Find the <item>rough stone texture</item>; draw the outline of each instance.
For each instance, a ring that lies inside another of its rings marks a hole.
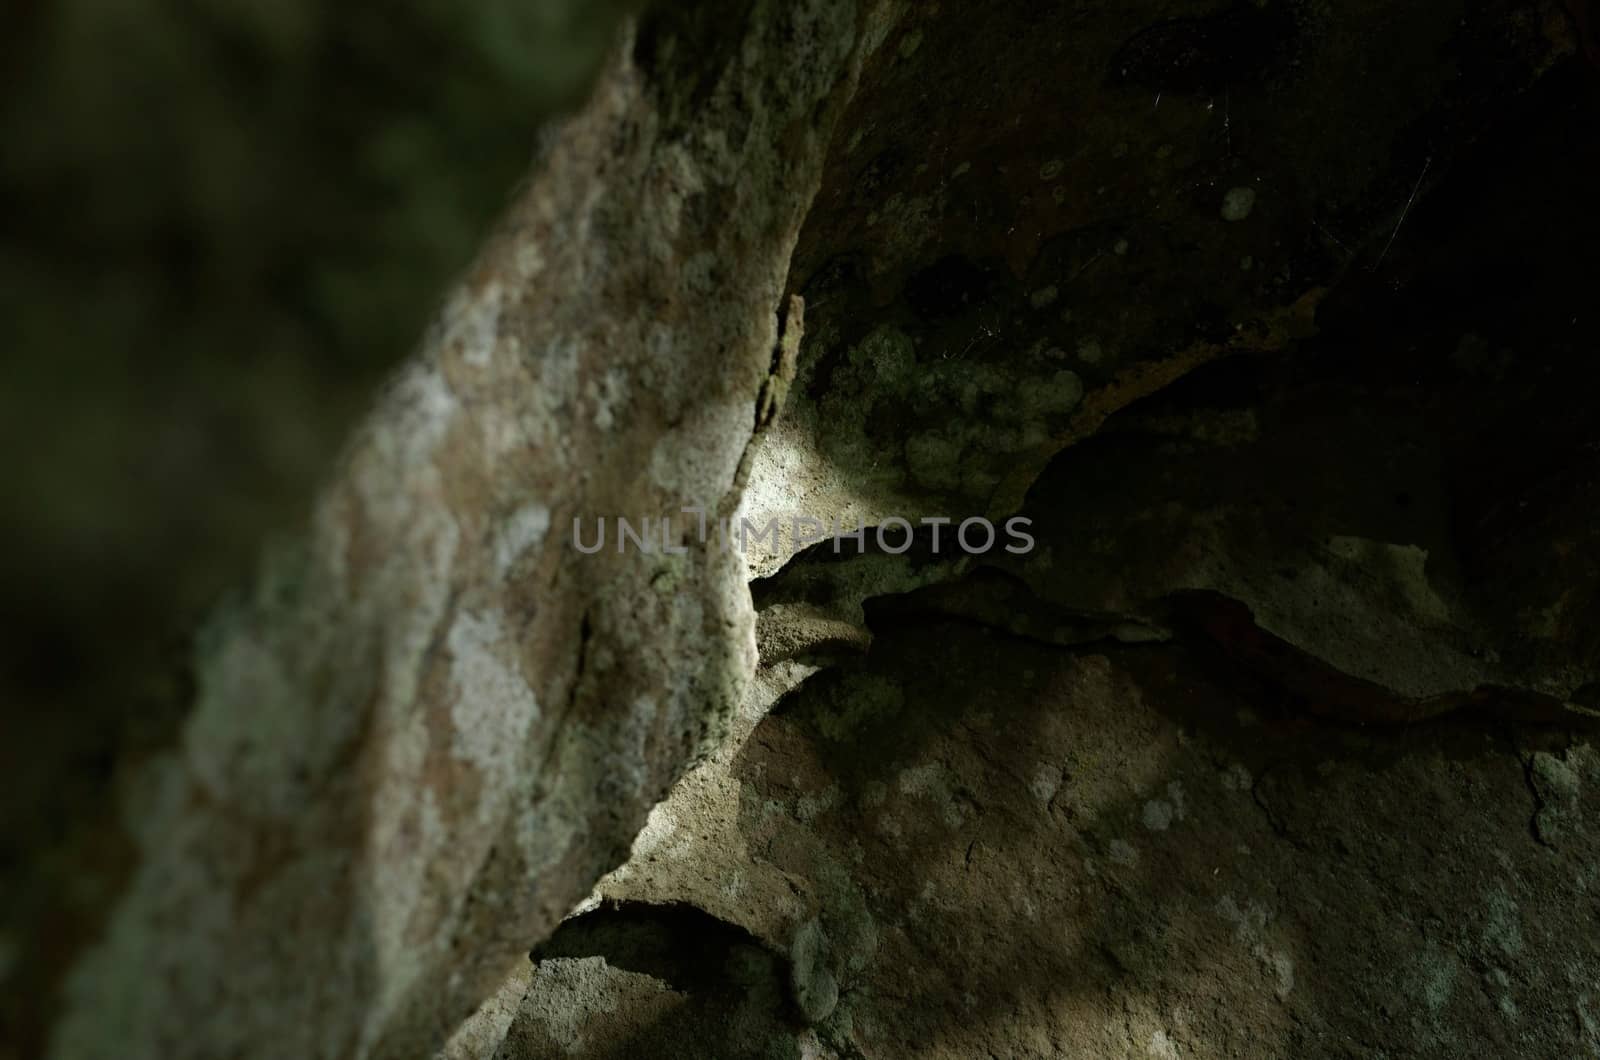
[[[1598,1055],[1593,801],[1600,611],[1593,543],[1600,432],[1580,409],[1596,385],[1596,324],[1572,262],[1592,259],[1595,90],[1559,8],[1476,4],[1389,9],[1291,5],[986,6],[983,20],[943,3],[910,14],[868,68],[797,253],[809,327],[788,415],[757,456],[749,510],[846,518],[1025,512],[1040,546],[1025,556],[930,556],[927,534],[907,556],[772,552],[751,557],[763,665],[728,742],[655,809],[631,857],[561,929],[586,945],[537,962],[519,1022],[543,1035],[504,1043],[504,1060],[561,1056],[718,1056],[937,1057]],[[727,1008],[683,985],[724,959],[686,945],[651,967],[638,959],[690,908],[787,960],[785,999],[763,1035],[723,1038]],[[596,1017],[593,1041],[556,1034],[574,1005],[592,1011],[643,972],[683,995],[669,1034],[621,1004]]]
[[[1112,5],[924,4],[905,20],[865,73],[793,265],[808,297],[808,334],[789,412],[759,456],[751,494],[772,509],[873,523],[887,516],[1009,514],[1053,453],[1087,434],[1109,413],[1232,351],[1283,348],[1303,336],[1323,287],[1380,259],[1410,196],[1447,173],[1456,154],[1514,94],[1576,45],[1555,5],[1427,4],[1397,12],[1382,3],[1327,5],[1288,0],[1227,6],[1157,1]],[[1248,217],[1226,222],[1221,208],[1234,188],[1255,191]],[[767,575],[792,551],[789,541],[755,566]]]
[[[815,1039],[787,1019],[786,959],[747,934],[689,907],[606,906],[569,921],[538,951],[540,987],[531,991],[495,1058],[509,1060],[525,1056],[596,1055],[617,1056],[700,1056],[708,1047],[746,1056],[795,1056],[796,1040],[814,1050]],[[628,956],[620,961],[606,957],[625,948]]]
[[[131,846],[96,941],[78,954],[61,986],[55,1057],[412,1057],[431,1054],[625,851],[648,811],[690,760],[723,732],[755,665],[753,619],[739,557],[694,543],[681,517],[671,531],[687,551],[574,553],[568,539],[573,518],[662,518],[689,504],[729,510],[777,340],[776,319],[793,244],[820,177],[823,152],[862,55],[882,26],[853,4],[727,3],[658,11],[627,33],[585,110],[547,135],[533,176],[417,356],[395,377],[349,447],[304,539],[273,551],[251,591],[215,615],[197,644],[195,703],[176,747],[131,768],[120,805]]]
[[[628,39],[587,112],[550,139],[535,180],[419,358],[392,387],[324,500],[310,544],[278,553],[251,599],[218,616],[201,647],[199,701],[178,753],[149,762],[123,804],[139,855],[104,937],[71,977],[58,1055],[611,1057],[1560,1056],[1599,1054],[1595,710],[1600,709],[1596,322],[1585,268],[1599,242],[1591,176],[1600,169],[1586,4],[1354,4],[919,5],[905,12],[818,2],[661,10]],[[561,538],[573,515],[661,516],[687,502],[748,517],[1027,514],[1039,546],[1024,557],[935,555],[925,533],[907,555],[766,552],[573,555]],[[784,420],[763,434],[790,376],[775,324],[791,255],[808,327]]]
[[[817,900],[828,968],[841,985],[839,1007],[814,1030],[834,1057],[1232,1056],[1586,1055],[1597,1047],[1592,986],[1600,958],[1592,932],[1567,929],[1593,916],[1593,846],[1575,836],[1557,852],[1542,847],[1528,831],[1534,804],[1518,747],[1496,728],[1466,721],[1366,731],[1313,722],[1272,693],[1250,688],[1200,644],[1062,649],[933,615],[917,623],[904,616],[881,635],[863,668],[805,685],[759,727],[739,759],[740,826],[756,865]],[[1585,741],[1564,752],[1557,737],[1549,761],[1571,762],[1566,811],[1575,823],[1595,814],[1593,752]],[[561,965],[540,964],[532,992],[580,990]],[[852,727],[839,729],[838,705],[866,700],[880,706]],[[628,964],[635,942],[624,936],[594,950],[612,964]],[[510,1056],[614,1055],[577,1048]],[[606,1022],[648,1030],[621,1011]],[[633,1055],[675,1056],[659,1043]]]
[[[1274,372],[1243,367],[1194,379],[1222,400],[1167,398],[1139,408],[1060,460],[1035,487],[1029,508],[1044,548],[1028,556],[995,560],[1066,611],[1103,609],[1165,623],[1196,625],[1316,701],[1319,709],[1355,720],[1413,720],[1458,708],[1476,694],[1494,688],[1523,690],[1522,696],[1494,700],[1508,710],[1588,713],[1570,701],[1590,677],[1595,659],[1576,655],[1543,624],[1509,610],[1497,594],[1464,575],[1451,517],[1464,503],[1440,470],[1463,461],[1448,421],[1496,395],[1340,380],[1306,379],[1316,368],[1303,360]],[[1240,388],[1252,394],[1250,405],[1237,400]]]
[[[488,999],[454,1031],[435,1060],[475,1060],[492,1055],[504,1040],[526,997],[534,970],[532,963],[521,963]]]

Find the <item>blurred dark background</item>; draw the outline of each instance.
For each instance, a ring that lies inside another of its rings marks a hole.
[[[416,0],[328,5],[302,0],[21,0],[3,15],[0,298],[7,362],[0,415],[13,468],[4,499],[6,605],[19,620],[5,644],[6,675],[27,701],[45,701],[106,665],[105,649],[168,629],[153,616],[188,615],[213,595],[259,540],[294,517],[378,377],[413,345],[436,302],[530,162],[540,119],[577,101],[608,45],[621,0]]]

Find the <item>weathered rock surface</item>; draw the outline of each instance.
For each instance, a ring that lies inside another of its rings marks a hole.
[[[1567,21],[1553,5],[1416,5],[1399,16],[1385,5],[1151,3],[1101,5],[1006,3],[923,5],[906,18],[863,76],[793,265],[808,297],[808,336],[789,412],[759,456],[752,492],[776,509],[874,523],[888,516],[1009,514],[1053,453],[1091,433],[1108,414],[1231,352],[1286,348],[1310,331],[1310,314],[1326,286],[1384,260],[1388,278],[1404,274],[1407,249],[1387,245],[1411,198],[1439,182],[1461,150],[1536,76],[1575,47]],[[1230,222],[1223,207],[1237,189],[1254,192],[1249,215]],[[766,575],[792,550],[785,547],[756,565]]]
[[[198,701],[178,747],[129,774],[122,810],[134,840],[96,945],[71,952],[57,1056],[815,1057],[820,1058],[1567,1055],[1600,1054],[1595,712],[1600,706],[1596,324],[1578,261],[1594,259],[1595,96],[1577,57],[1587,23],[1552,4],[1312,4],[920,5],[731,2],[656,12],[631,31],[585,112],[555,132],[501,233],[350,450],[305,542],[276,552],[252,596],[216,617],[197,656]],[[905,555],[808,550],[573,553],[572,518],[674,516],[685,503],[752,518],[1027,515],[1038,546],[1024,555],[935,553],[925,532]],[[784,419],[765,430],[786,379],[776,313],[790,286],[805,290],[807,330]]]
[[[788,1052],[723,1049],[714,1017],[699,1024],[704,1055],[881,1057],[1232,1056],[1586,1055],[1600,1047],[1592,985],[1600,964],[1593,924],[1595,755],[1591,745],[1458,720],[1401,729],[1362,730],[1314,721],[1244,680],[1200,645],[1092,646],[1070,651],[936,616],[917,624],[902,614],[861,667],[808,681],[759,726],[736,764],[739,829],[750,855],[741,879],[781,876],[784,890],[747,890],[740,917],[820,923],[827,971],[838,980],[838,1007],[808,1030],[796,1003],[771,1024]],[[568,963],[541,962],[520,1020],[547,1023],[554,997],[588,999],[604,980],[592,963],[581,980]],[[642,1043],[631,1055],[677,1055],[652,1034],[650,1016],[623,1007],[595,1021]],[[676,877],[685,895],[729,885],[741,875],[694,880],[689,865],[658,864],[645,849],[633,871]],[[1575,830],[1554,850],[1530,834],[1530,817],[1556,807]],[[588,951],[612,968],[633,968],[635,941],[622,935]],[[568,1040],[564,1049],[506,1050],[505,1057],[623,1055]],[[1563,795],[1536,798],[1523,773],[1531,760]],[[826,1045],[810,1055],[801,1043],[809,1033]],[[695,967],[703,955],[684,949],[676,958]]]
[[[56,1057],[413,1057],[431,1054],[624,853],[647,813],[689,761],[723,733],[755,666],[753,619],[739,557],[696,542],[681,517],[671,531],[683,552],[608,549],[579,556],[568,539],[574,518],[662,519],[689,505],[730,510],[772,357],[790,253],[817,184],[830,131],[880,24],[877,6],[757,3],[660,10],[628,31],[585,110],[547,136],[534,175],[418,355],[397,375],[353,441],[303,540],[273,551],[252,591],[213,618],[196,649],[196,700],[177,747],[131,767],[119,809],[130,840],[104,902],[99,937],[75,954],[61,987],[51,1049]],[[36,994],[24,1011],[48,1012]]]
[[[1039,546],[1026,556],[930,556],[927,533],[907,555],[758,554],[753,564],[763,667],[727,746],[686,776],[565,932],[588,939],[578,962],[537,952],[527,999],[498,1057],[661,1055],[828,1057],[1303,1056],[1593,1055],[1600,1052],[1593,863],[1596,570],[1592,544],[1600,434],[1578,407],[1595,386],[1595,325],[1571,262],[1591,258],[1594,98],[1559,10],[1488,5],[1411,10],[1399,26],[1376,10],[1263,5],[1038,12],[1002,3],[980,25],[939,4],[910,15],[868,69],[795,260],[808,282],[808,333],[789,415],[758,457],[750,506],[868,522],[892,515],[1028,514]],[[786,996],[761,1033],[724,1038],[728,1007],[682,984],[724,967],[723,954],[686,946],[650,969],[637,958],[688,906],[788,961]],[[677,992],[671,1033],[612,998],[650,988],[641,973]],[[592,1036],[568,1034],[573,1006],[595,1013]]]

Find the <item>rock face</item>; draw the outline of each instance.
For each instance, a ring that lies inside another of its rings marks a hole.
[[[729,2],[657,8],[628,29],[585,111],[549,134],[530,182],[426,343],[367,417],[300,544],[273,553],[252,593],[217,615],[198,644],[196,701],[178,747],[144,760],[118,802],[131,840],[91,945],[73,935],[51,1039],[56,1057],[819,1058],[1574,1055],[1600,1054],[1599,856],[1600,571],[1595,567],[1600,323],[1591,313],[1599,120],[1584,5],[1312,3],[1058,5]],[[802,514],[847,525],[1021,515],[1033,547],[971,555],[922,526],[907,547],[809,548],[782,534],[743,558],[696,539],[685,505],[754,522]],[[621,516],[685,547],[579,549],[572,529]]]
[[[1374,7],[1140,5],[1101,10],[986,4],[982,20],[947,4],[911,13],[868,66],[797,251],[809,326],[789,409],[755,462],[750,509],[875,523],[889,516],[1027,515],[1038,546],[1025,555],[934,553],[926,528],[905,555],[777,548],[752,557],[762,666],[727,742],[654,810],[629,859],[534,957],[534,971],[497,1059],[644,1055],[839,1057],[1590,1055],[1600,1051],[1592,983],[1600,968],[1593,904],[1596,654],[1593,539],[1600,430],[1577,408],[1596,385],[1596,328],[1574,263],[1593,259],[1594,85],[1558,8],[1416,8],[1397,25]],[[703,944],[660,945],[693,912],[708,917]]]
[[[176,748],[148,758],[129,780],[122,810],[131,845],[96,940],[75,955],[61,985],[51,1050],[56,1057],[413,1057],[431,1054],[624,853],[647,813],[689,761],[721,736],[754,667],[753,617],[738,557],[693,540],[679,509],[731,510],[777,343],[777,316],[794,241],[819,180],[825,147],[882,14],[846,3],[762,3],[661,10],[628,30],[585,110],[549,134],[533,176],[417,356],[397,374],[352,442],[304,540],[271,554],[251,592],[214,616],[197,644],[195,703]],[[573,520],[668,517],[673,550],[610,547],[588,556],[572,547]]]
[[[857,669],[806,683],[761,724],[733,768],[739,786],[738,827],[749,861],[700,884],[704,901],[748,921],[820,924],[822,959],[842,998],[810,1028],[799,998],[770,1025],[787,1052],[711,1051],[697,1055],[928,1057],[1434,1055],[1477,1049],[1496,1055],[1582,1055],[1596,1047],[1592,982],[1600,960],[1593,933],[1562,927],[1591,907],[1593,838],[1586,832],[1551,850],[1529,834],[1530,815],[1542,804],[1576,825],[1595,814],[1593,746],[1461,719],[1405,729],[1356,730],[1309,721],[1270,690],[1252,689],[1204,647],[1182,643],[1122,647],[1111,641],[1065,650],[966,620],[904,614]],[[548,1027],[553,997],[592,1005],[635,961],[650,920],[599,932],[615,915],[604,907],[578,916],[563,932],[590,925],[583,980],[571,958],[540,960],[520,1021]],[[611,1055],[597,1038],[625,1026],[640,1055],[671,1056],[650,1012],[626,1007],[593,1019],[594,1036],[524,1051],[511,1039],[497,1056]],[[672,983],[723,958],[686,946],[658,980]],[[668,850],[643,847],[635,875],[668,878],[679,868]],[[1523,776],[1529,753],[1537,767],[1561,796],[1536,796]],[[675,881],[679,897],[696,892],[686,870]],[[702,1041],[717,1042],[715,1015],[706,1016]],[[723,869],[702,853],[691,864]]]

